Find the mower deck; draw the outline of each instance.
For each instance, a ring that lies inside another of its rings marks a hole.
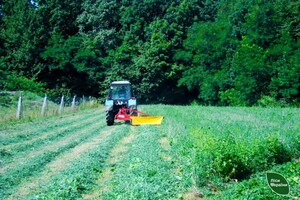
[[[118,114],[114,117],[119,120],[130,121],[131,123],[131,125],[145,125],[149,124],[154,125],[159,125],[162,123],[163,117],[164,116],[152,116],[148,114],[141,112],[135,109],[136,110],[131,110],[127,108],[123,107],[125,108],[120,108]]]

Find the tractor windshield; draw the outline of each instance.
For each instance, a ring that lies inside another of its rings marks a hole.
[[[114,99],[130,99],[131,97],[131,89],[130,85],[111,85],[111,89],[110,87],[111,93],[111,98]]]

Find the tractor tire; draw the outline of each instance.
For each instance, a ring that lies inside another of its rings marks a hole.
[[[115,117],[112,111],[108,111],[106,114],[106,122],[108,126],[110,126],[114,124],[114,119]]]

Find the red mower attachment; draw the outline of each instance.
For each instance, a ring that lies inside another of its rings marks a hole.
[[[133,110],[123,107],[124,108],[120,108],[118,113],[116,114],[115,118],[119,120],[131,121],[129,120],[131,120],[130,116],[130,112],[133,112]]]

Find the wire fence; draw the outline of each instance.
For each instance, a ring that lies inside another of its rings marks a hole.
[[[99,103],[97,99],[93,97],[79,96],[67,96],[63,95],[59,97],[49,97],[46,95],[43,97],[35,95],[35,94],[16,91],[0,91],[0,122],[11,120],[17,120],[25,118],[33,118],[45,116],[60,115],[71,112],[76,112],[76,111],[88,108],[98,107]]]

